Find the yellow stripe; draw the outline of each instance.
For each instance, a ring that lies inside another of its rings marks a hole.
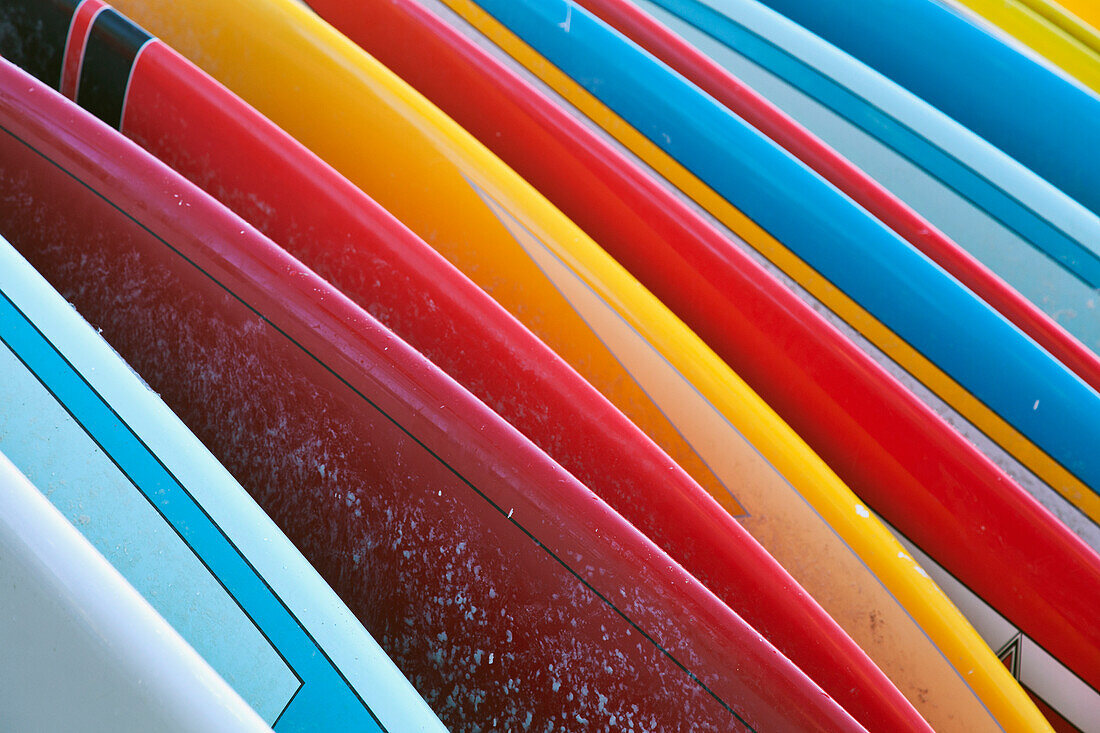
[[[1080,8],[1071,7],[1073,0],[1067,0],[1066,7],[1052,0],[1020,0],[1024,5],[1098,53],[1100,53],[1100,32],[1096,29],[1100,21],[1100,4],[1096,4],[1094,0],[1086,0],[1093,5],[1085,5]],[[1092,18],[1086,17],[1086,13],[1093,13]]]
[[[1071,16],[1048,7],[1042,13],[1025,4],[1003,0],[957,0],[957,1],[1037,52],[1085,85],[1100,93],[1100,57],[1097,53],[1097,40],[1086,26],[1073,23]],[[1034,5],[1043,8],[1043,3],[1031,0]]]
[[[470,0],[442,0],[447,5],[677,187],[800,284],[906,370],[1094,521],[1100,523],[1100,497],[1060,464],[795,254],[548,60]]]
[[[889,667],[930,720],[963,721],[973,731],[992,728],[991,708],[1016,730],[1045,730],[1039,712],[958,611],[820,459],[703,342],[590,239],[473,138],[389,72],[292,0],[117,0],[123,10],[201,64],[375,196],[527,322],[541,330],[621,406],[660,429],[672,424],[661,414],[665,406],[701,450],[721,462],[722,477],[746,496],[750,530],[778,555],[824,606]],[[658,405],[625,370],[619,355],[629,359],[635,375],[661,392]],[[893,633],[879,634],[867,619],[884,621]],[[980,688],[990,707],[983,708],[973,690]],[[477,189],[500,204],[495,210]],[[704,409],[684,409],[688,401]]]

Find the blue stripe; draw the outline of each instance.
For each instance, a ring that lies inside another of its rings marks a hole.
[[[733,12],[728,16],[694,0],[649,0],[677,15],[825,106],[865,132],[893,149],[972,202],[1092,288],[1100,287],[1100,256],[977,172],[861,96],[738,23]],[[863,65],[830,46],[834,61],[851,67],[854,74]],[[1049,198],[1051,193],[1031,185],[1028,199],[1037,203]],[[752,0],[738,0],[730,6],[747,8]],[[787,23],[777,15],[775,21]]]
[[[766,4],[873,67],[982,136],[1068,193],[1093,211],[1100,214],[1100,98],[1006,44],[945,7],[927,0],[762,0]]]
[[[296,620],[234,546],[171,473],[5,295],[0,292],[0,337],[42,382],[104,450],[210,570],[302,681],[302,686],[277,726],[279,733],[325,729],[383,730]]]
[[[1100,456],[1095,448],[1100,437],[1100,396],[930,261],[831,186],[733,114],[576,5],[560,0],[480,0],[480,5],[769,232],[1096,491],[1100,484]]]

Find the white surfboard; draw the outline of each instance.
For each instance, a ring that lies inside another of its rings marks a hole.
[[[0,238],[0,450],[274,730],[443,730],[437,718],[349,610],[247,493],[95,331],[4,241]]]

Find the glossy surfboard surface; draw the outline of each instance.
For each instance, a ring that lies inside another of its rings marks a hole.
[[[1095,93],[1100,93],[1100,35],[1085,23],[1053,2],[1040,0],[937,0],[983,28],[988,32],[1024,46]]]
[[[431,98],[496,151],[622,261],[684,318],[793,424],[832,465],[844,465],[842,476],[868,501],[980,592],[1080,674],[1096,676],[1100,650],[1092,617],[1100,598],[1100,558],[1013,482],[848,341],[684,207],[556,107],[429,12],[410,2],[352,3],[312,0],[312,6]],[[741,324],[750,312],[758,332]]]
[[[990,716],[949,660],[1001,682],[989,684],[1030,710],[1030,704],[966,622],[877,522],[867,522],[866,509],[776,416],[714,354],[577,229],[465,133],[387,71],[296,4],[283,2],[199,3],[119,3],[141,22],[297,137],[379,201],[485,287],[679,459],[693,461],[685,467],[726,506],[876,660],[884,654],[907,658],[910,694],[915,697],[916,677],[946,691],[933,697],[967,708],[972,719]],[[195,23],[232,29],[233,44],[196,31]],[[875,634],[880,613],[889,613],[894,635]],[[287,81],[280,89],[266,83],[273,73]],[[302,117],[303,107],[332,112]],[[854,585],[837,586],[837,575],[852,579]],[[912,674],[916,658],[925,666],[921,673]],[[942,646],[931,647],[926,631]]]
[[[897,82],[1018,160],[1094,212],[1100,215],[1100,149],[1095,142],[1100,136],[1100,97],[989,34],[946,7],[930,0],[898,0],[887,5],[879,2],[803,2],[799,0],[763,0],[765,4]],[[1087,263],[1093,273],[1100,260]],[[954,73],[964,67],[968,73]]]
[[[99,733],[127,730],[156,730],[168,733],[234,732],[260,733],[271,730],[256,714],[28,480],[0,452],[0,584],[0,639],[5,653],[0,656],[0,726],[11,731],[78,730]],[[9,245],[0,238],[0,261],[13,272],[36,276],[25,263],[14,263]]]
[[[982,298],[1095,389],[1100,389],[1100,357],[966,250],[886,188],[729,71],[677,35],[629,0],[586,0],[581,4],[752,125],[837,187]]]
[[[750,382],[834,466],[842,466],[841,475],[865,499],[925,552],[931,552],[954,580],[948,592],[982,631],[985,627],[969,611],[979,607],[999,617],[1008,616],[1029,642],[1042,650],[1038,655],[1017,655],[1013,673],[1028,685],[1043,679],[1041,696],[1079,709],[1072,717],[1082,721],[1081,709],[1100,704],[1100,654],[1095,637],[1089,642],[1082,637],[1098,630],[1091,618],[1097,605],[1096,555],[1083,549],[1065,526],[1045,512],[1027,512],[1038,534],[1023,538],[1019,512],[1035,504],[1020,497],[1003,473],[996,470],[953,430],[946,431],[950,449],[931,462],[922,460],[937,454],[922,442],[930,437],[921,430],[904,430],[906,410],[875,402],[876,392],[866,380],[847,372],[841,354],[857,362],[850,344],[837,344],[805,359],[838,376],[829,389],[848,406],[865,403],[866,411],[852,411],[863,424],[873,428],[875,418],[885,418],[875,443],[884,447],[896,440],[913,451],[907,464],[917,464],[916,483],[895,476],[890,465],[873,460],[871,452],[862,448],[856,461],[852,446],[862,444],[835,427],[844,424],[841,416],[823,419],[820,404],[791,388],[799,382],[770,364],[753,372],[737,363],[740,373],[752,374]],[[805,159],[829,163],[796,135],[798,125],[637,7],[619,0],[585,0],[585,4],[685,73],[737,112]],[[667,303],[678,302],[689,323],[698,330],[719,310],[711,301],[701,308],[693,303],[702,289],[697,281],[670,288],[670,267],[649,266],[657,275],[648,280]],[[925,492],[936,493],[952,507],[937,521],[904,503]],[[1028,575],[1031,590],[1006,593],[1005,579],[1020,573]],[[981,603],[961,603],[951,589],[963,587]],[[947,466],[963,456],[970,456],[970,469],[956,472]],[[737,343],[719,351],[726,359],[737,358]],[[947,488],[941,471],[959,476],[959,483]],[[1006,640],[984,636],[994,649],[1001,649]],[[997,506],[1006,501],[1017,508],[1001,514]],[[1069,571],[1057,579],[1049,573],[1058,566]],[[924,420],[922,430],[931,430],[942,422]],[[1061,547],[1057,550],[1037,538],[1041,534]],[[983,545],[988,548],[987,562],[977,561]],[[1043,597],[1053,605],[1028,607]],[[802,350],[809,336],[794,339]],[[731,282],[725,292],[743,290]],[[1062,556],[1048,564],[1038,558]],[[973,503],[959,501],[964,495],[976,499]],[[707,271],[720,267],[712,262]]]
[[[629,45],[606,42],[612,32],[585,12],[573,9],[572,32],[561,34],[556,10],[513,4],[505,9],[486,3],[579,77],[589,86],[571,89],[596,106],[604,124],[703,205],[986,434],[1089,516],[1100,516],[1100,460],[1092,447],[1100,426],[1097,394],[912,248],[802,166],[665,67]],[[478,5],[451,0],[509,44],[516,35]],[[629,125],[631,120],[649,131],[649,139]],[[615,108],[611,109],[591,95],[593,89]],[[546,64],[530,57],[529,65]],[[518,52],[529,57],[526,44]]]
[[[369,730],[404,728],[439,731],[439,723],[402,675],[309,564],[242,489],[115,352],[9,247],[0,266],[0,449],[17,465],[246,701],[277,731],[323,730],[343,719]],[[5,196],[5,207],[19,206]]]
[[[868,657],[745,530],[613,406],[467,278],[355,187],[239,99],[157,40],[144,43],[130,70],[124,108],[115,119],[122,132],[218,198],[339,288],[503,416],[657,543],[846,707],[873,727],[920,727],[919,716]],[[59,4],[44,10],[71,16],[69,37],[90,37],[85,43],[53,39],[54,56],[82,57],[98,43],[110,38],[122,45],[127,32],[141,34],[97,0]],[[42,79],[80,100],[80,88],[63,73],[56,79]],[[25,42],[17,60],[50,55]],[[79,61],[61,61],[61,69],[79,67]]]
[[[849,159],[868,172],[1047,311],[1095,352],[1100,346],[1100,312],[1093,288],[1061,265],[1051,253],[1082,251],[1100,238],[1100,220],[1011,159],[900,88],[759,3],[741,1],[710,5],[692,0],[661,0],[661,5],[643,3],[647,9],[771,99]],[[1057,514],[1098,548],[1095,519],[1100,513],[1094,494],[1020,443],[1005,426],[935,382],[935,372],[900,359],[905,353],[880,340],[887,353],[933,390],[974,427],[967,429],[971,441],[993,440],[983,448]],[[1062,496],[1042,497],[1046,484]],[[852,323],[839,303],[833,308]],[[682,21],[662,7],[684,16]]]
[[[1059,3],[1050,2],[1049,4],[1056,5],[1082,22],[1093,32],[1100,30],[1100,8],[1091,0],[1060,0]],[[1032,8],[1039,8],[1043,3],[1035,0],[1025,0]]]
[[[1,92],[4,199],[22,204],[2,207],[1,227],[16,248],[90,320],[242,483],[313,563],[450,727],[572,724],[603,728],[616,724],[672,729],[753,729],[860,730],[860,726],[791,663],[637,531],[507,424],[346,298],[241,220],[114,131],[14,67],[4,64]],[[50,220],[49,237],[33,224]]]

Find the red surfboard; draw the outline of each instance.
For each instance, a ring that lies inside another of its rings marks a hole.
[[[582,5],[674,69],[835,185],[872,214],[937,263],[1017,326],[1094,388],[1100,391],[1100,357],[978,260],[872,178],[747,85],[636,6],[626,0],[579,0]]]
[[[1094,619],[1100,604],[1100,557],[1010,478],[831,325],[734,246],[723,235],[575,119],[449,25],[411,1],[309,0],[310,6],[442,108],[540,190],[680,316],[810,444],[855,492],[911,541],[1094,688],[1100,688],[1100,626]]]
[[[922,729],[925,722],[868,657],[763,548],[737,522],[629,420],[492,299],[387,212],[297,142],[162,43],[148,37],[99,0],[68,1],[68,42],[59,33],[48,56],[61,57],[59,87],[94,110],[106,108],[88,100],[88,70],[79,85],[70,79],[99,38],[114,40],[116,48],[136,48],[128,58],[125,100],[101,117],[226,204],[358,303],[504,417],[668,553],[869,727]],[[25,44],[21,58],[31,59],[33,46]],[[39,36],[39,47],[51,45]]]
[[[106,337],[250,491],[319,569],[448,724],[453,727],[637,727],[672,729],[862,730],[860,726],[805,675],[651,542],[487,407],[318,276],[215,201],[103,123],[5,61],[0,64],[0,230]]]

